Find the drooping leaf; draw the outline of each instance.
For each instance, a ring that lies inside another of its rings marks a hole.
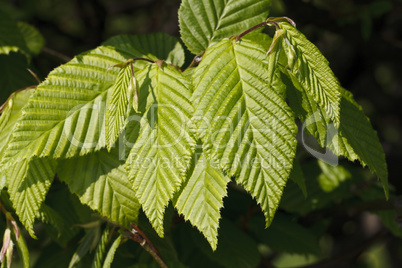
[[[32,161],[24,160],[14,163],[6,172],[7,188],[14,208],[21,221],[32,237],[35,237],[33,225],[35,218],[39,217],[40,208],[46,196],[48,190],[53,180],[55,174],[56,164],[54,160],[45,158],[38,158],[34,157]]]
[[[290,24],[286,22],[280,24],[281,28],[285,30],[286,37],[283,41],[285,51],[290,49],[296,54],[288,57],[288,61],[292,57],[296,57],[296,62],[293,67],[288,62],[288,66],[295,79],[299,82],[308,95],[312,97],[316,103],[325,110],[327,117],[337,124],[339,124],[340,114],[340,110],[341,88],[339,83],[329,66],[328,62],[315,45],[310,42],[306,37]]]
[[[135,55],[141,54],[145,57],[152,60],[166,60],[166,62],[174,65],[180,67],[184,64],[185,57],[183,48],[177,39],[164,33],[150,33],[152,34],[134,35],[119,35],[111,38],[103,43],[104,46],[112,46],[118,51],[119,51],[131,56],[128,57],[140,57]],[[143,64],[145,63],[140,61],[136,64]]]
[[[213,1],[205,0],[183,0],[179,10],[179,20],[181,37],[184,43],[193,54],[199,55],[204,51],[212,44],[232,35],[239,34],[255,25],[264,21],[268,15],[271,3],[271,0],[263,0],[259,1],[249,0],[242,1],[228,0],[217,0]]]
[[[220,166],[228,176],[234,176],[236,180],[246,188],[262,207],[267,221],[267,226],[271,222],[279,202],[284,187],[291,171],[296,148],[296,134],[297,130],[292,113],[283,99],[282,87],[276,88],[274,83],[268,84],[266,57],[269,41],[263,34],[250,39],[244,38],[238,43],[225,39],[208,49],[193,75],[194,87],[193,101],[195,106],[194,121],[198,128],[198,133],[206,148],[210,148],[212,160],[219,162]]]
[[[306,196],[307,198],[307,190],[306,186],[305,179],[301,166],[298,160],[295,157],[292,170],[289,176],[289,178],[297,184],[301,190],[305,198]]]
[[[218,242],[218,231],[220,216],[220,210],[223,206],[223,197],[225,197],[227,193],[226,185],[231,180],[223,175],[219,168],[210,162],[204,151],[197,162],[189,180],[184,183],[178,198],[175,204],[175,206],[180,214],[183,214],[185,219],[188,220],[202,232],[209,242],[213,250],[215,250]]]
[[[27,69],[28,63],[26,57],[20,53],[11,52],[10,54],[6,55],[0,54],[0,104],[1,105],[5,102],[12,93],[16,91],[27,87],[36,85],[37,82]]]
[[[39,54],[43,47],[45,43],[45,41],[43,37],[36,28],[26,23],[22,22],[18,22],[17,26],[22,36],[23,37],[30,54],[35,55]]]
[[[11,52],[15,52],[20,51],[27,55],[29,50],[26,44],[24,39],[19,30],[17,23],[13,20],[5,13],[2,11],[0,11],[0,54],[8,54]]]
[[[121,162],[118,158],[118,150],[113,150],[110,154],[104,149],[98,152],[89,154],[85,156],[61,161],[58,170],[58,177],[67,184],[71,192],[77,195],[82,203],[87,205],[92,209],[99,212],[103,216],[125,227],[129,227],[131,222],[136,222],[139,212],[140,206],[135,196],[137,194],[132,190],[132,186],[127,177],[126,170]]]
[[[140,123],[141,127],[136,141],[130,153],[126,166],[137,197],[146,215],[159,235],[163,237],[163,217],[166,206],[185,179],[195,145],[195,141],[189,131],[189,123],[193,108],[190,102],[189,82],[184,76],[171,66],[164,64],[160,67],[154,63],[147,71],[148,81],[142,82],[149,86],[147,102],[140,109],[145,111]],[[138,79],[141,88],[140,79]]]
[[[342,89],[342,95],[340,117],[340,123],[339,132],[336,133],[329,142],[329,147],[337,156],[346,156],[350,161],[359,160],[363,166],[367,165],[372,172],[377,174],[377,176],[381,179],[385,193],[388,199],[388,172],[383,149],[376,132],[372,127],[369,119],[364,114],[360,105],[357,104],[353,98],[352,94],[344,89]]]
[[[105,123],[106,133],[106,145],[109,151],[111,149],[119,135],[126,126],[130,111],[133,105],[132,101],[135,93],[137,97],[136,109],[138,110],[138,94],[136,85],[137,83],[135,79],[134,74],[133,68],[129,62],[128,64],[121,69],[111,90],[110,94],[107,98],[106,109]]]

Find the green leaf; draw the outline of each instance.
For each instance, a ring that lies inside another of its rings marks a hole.
[[[38,158],[34,157],[29,163],[26,159],[15,163],[6,171],[7,182],[7,186],[10,197],[17,214],[19,218],[32,237],[35,237],[33,225],[35,218],[39,217],[40,208],[46,196],[48,190],[54,178],[56,165],[55,161],[47,158]]]
[[[126,55],[131,55],[128,57],[140,57],[135,55],[141,54],[145,57],[152,60],[166,60],[166,62],[174,65],[180,67],[184,64],[185,57],[183,48],[177,39],[164,33],[151,33],[153,34],[133,35],[119,35],[111,38],[103,43],[104,46],[112,46],[118,51],[122,52]],[[142,62],[138,62],[139,65]]]
[[[0,11],[0,54],[8,54],[11,52],[15,52],[20,51],[27,55],[29,50],[21,33],[16,22],[11,19],[6,13]]]
[[[12,240],[15,241],[18,253],[21,261],[24,268],[28,268],[30,267],[30,263],[29,252],[27,247],[26,242],[22,234],[17,234],[19,235],[18,238],[14,228],[11,228],[12,232]]]
[[[219,168],[216,167],[208,158],[208,157],[204,151],[198,160],[189,180],[183,184],[183,185],[175,206],[180,214],[183,214],[185,219],[188,220],[202,232],[209,242],[213,250],[215,250],[218,242],[218,231],[220,215],[220,210],[223,206],[223,199],[227,194],[227,184],[230,180],[229,178],[223,175]]]
[[[0,105],[4,103],[13,92],[27,87],[36,85],[37,82],[27,69],[28,67],[28,63],[26,57],[19,53],[15,53],[13,52],[8,55],[0,55]]]
[[[271,4],[271,0],[263,0],[259,1],[251,0],[238,1],[232,0],[217,0],[213,1],[205,0],[183,0],[179,10],[179,20],[181,37],[184,43],[193,54],[199,55],[204,51],[212,44],[232,35],[240,33],[255,25],[264,21],[268,15]]]
[[[372,127],[369,119],[364,114],[360,105],[355,102],[351,93],[344,89],[342,89],[341,111],[339,132],[335,134],[329,142],[329,147],[337,156],[346,156],[350,161],[359,160],[363,166],[367,165],[373,173],[375,172],[382,182],[385,193],[388,199],[388,172],[383,149],[376,132]]]
[[[318,178],[318,181],[321,188],[324,192],[330,192],[339,187],[340,184],[344,181],[352,178],[351,173],[346,169],[341,166],[332,166],[322,161],[318,160],[318,163],[322,171]]]
[[[288,55],[288,60],[292,61],[291,56],[297,58],[295,66],[288,71],[295,77],[291,80],[297,80],[309,96],[311,96],[317,104],[325,110],[327,117],[337,124],[339,124],[340,116],[340,110],[341,88],[339,83],[329,66],[328,62],[315,45],[310,42],[307,38],[294,27],[285,21],[284,23],[280,23],[280,27],[285,30],[286,39],[282,43],[285,51],[292,51],[297,55]]]
[[[77,249],[74,253],[70,261],[68,268],[72,268],[76,266],[77,263],[81,261],[84,256],[91,250],[93,249],[93,245],[97,245],[98,239],[99,226],[90,229],[85,235],[80,243],[78,248]]]
[[[31,55],[36,55],[40,53],[42,49],[45,44],[45,41],[43,37],[39,32],[37,29],[26,23],[22,22],[18,22],[17,26],[18,26],[20,32],[23,37]]]
[[[6,102],[0,118],[0,159],[3,155],[10,137],[15,127],[15,123],[22,114],[22,108],[27,102],[30,96],[33,94],[34,90],[33,89],[29,90],[25,90],[18,92],[12,94]]]
[[[97,211],[103,216],[125,227],[129,227],[131,222],[136,222],[139,212],[140,206],[135,197],[136,193],[132,190],[132,186],[128,179],[123,164],[119,161],[117,150],[113,150],[110,154],[105,149],[98,152],[89,154],[85,156],[61,161],[58,168],[58,177],[67,184],[71,192],[77,195],[82,203],[87,205],[92,209]]]
[[[291,171],[296,148],[296,137],[297,130],[292,113],[283,99],[282,87],[278,88],[274,87],[275,83],[268,84],[267,66],[265,61],[270,39],[261,34],[250,39],[244,38],[237,44],[233,41],[225,39],[208,49],[193,75],[194,91],[192,99],[195,107],[194,121],[198,128],[198,133],[206,148],[210,148],[212,160],[218,161],[220,166],[228,176],[234,176],[236,180],[246,188],[262,207],[267,221],[267,226],[271,222],[280,200],[282,192]]]
[[[106,247],[109,241],[109,235],[110,233],[108,225],[104,230],[101,237],[97,247],[92,265],[92,268],[101,268],[105,255],[106,251]]]
[[[113,261],[116,251],[119,246],[122,239],[122,235],[120,235],[113,243],[110,248],[106,256],[103,266],[103,268],[110,268],[111,265]]]
[[[107,91],[114,82],[117,74],[116,70],[106,70],[112,65],[126,61],[120,54],[110,48],[100,47],[89,52],[81,54],[68,63],[57,68],[50,73],[45,81],[38,86],[28,103],[23,109],[23,115],[17,122],[18,127],[14,130],[2,162],[3,165],[9,162],[19,161],[37,156],[41,157],[50,156],[54,158],[69,157],[86,154],[100,149],[105,146],[104,124],[105,108],[105,102]]]
[[[255,235],[257,239],[267,245],[272,249],[276,251],[297,254],[313,254],[317,255],[320,254],[320,248],[318,242],[318,238],[311,232],[307,229],[283,214],[278,213],[271,225],[267,230],[260,227],[263,226],[263,220],[258,217],[252,218],[249,223],[250,229]]]
[[[136,108],[138,111],[138,100],[137,83],[133,72],[133,68],[129,62],[120,71],[108,97],[107,96],[106,111],[105,121],[106,135],[106,144],[109,151],[114,144],[119,135],[126,126],[130,111],[133,106],[131,102],[135,93],[137,98],[136,103]]]
[[[144,115],[141,119],[138,137],[130,153],[129,158],[126,163],[126,167],[129,173],[129,178],[132,182],[137,197],[140,202],[145,213],[159,235],[163,237],[163,217],[165,209],[174,194],[185,180],[195,146],[195,142],[189,131],[189,123],[193,108],[190,102],[189,82],[183,75],[171,66],[164,64],[160,68],[156,63],[148,67],[147,78],[143,83],[149,86],[147,103],[140,102],[140,110],[145,110]],[[141,79],[139,78],[139,87],[142,87]],[[140,93],[146,90],[140,89]]]

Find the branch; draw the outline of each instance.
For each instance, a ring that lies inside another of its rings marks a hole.
[[[71,60],[71,58],[59,52],[54,50],[47,47],[43,47],[42,50],[42,52],[48,55],[52,56],[61,60],[64,62],[67,62]]]

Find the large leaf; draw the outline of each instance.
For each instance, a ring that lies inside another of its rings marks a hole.
[[[7,182],[7,186],[11,201],[20,220],[29,232],[31,236],[35,237],[33,229],[33,225],[35,218],[39,217],[39,211],[54,177],[56,165],[55,161],[47,158],[38,158],[34,157],[32,161],[24,160],[15,163],[6,172]]]
[[[341,96],[340,92],[341,88],[338,81],[334,75],[328,64],[328,62],[315,45],[308,41],[307,38],[294,27],[288,23],[281,23],[281,26],[285,31],[286,38],[282,42],[289,61],[288,66],[294,77],[300,84],[309,96],[311,96],[317,104],[325,110],[327,117],[337,124],[339,123],[340,113],[340,108],[339,108]],[[296,62],[292,62],[294,57]]]
[[[189,180],[183,185],[179,196],[175,205],[179,213],[184,215],[185,219],[188,220],[201,231],[210,243],[214,251],[216,249],[220,214],[220,210],[223,206],[223,198],[227,193],[226,185],[231,180],[223,175],[219,168],[213,165],[204,151],[198,160]]]
[[[259,1],[251,0],[238,1],[234,0],[217,0],[213,1],[207,0],[183,0],[179,10],[179,16],[180,32],[184,43],[193,54],[199,55],[208,48],[208,46],[225,38],[242,32],[255,25],[264,21],[268,15],[271,3],[271,0],[263,0]]]
[[[129,178],[133,183],[134,189],[145,213],[159,235],[163,236],[163,217],[166,206],[185,179],[192,155],[194,151],[195,142],[190,133],[188,126],[193,110],[190,100],[189,82],[183,75],[171,66],[164,64],[160,66],[152,64],[146,74],[147,78],[141,83],[139,77],[139,88],[143,82],[148,85],[148,97],[146,103],[141,101],[139,110],[145,111],[140,123],[141,127],[139,131],[138,138],[131,151],[126,167],[129,172]]]
[[[267,83],[268,79],[267,66],[265,61],[269,43],[268,38],[261,34],[250,39],[243,38],[239,43],[225,39],[208,49],[204,56],[202,61],[193,74],[194,92],[192,99],[195,106],[194,121],[198,128],[198,133],[206,148],[210,148],[212,159],[218,162],[228,176],[232,176],[248,190],[261,206],[266,217],[267,225],[271,222],[281,197],[282,192],[291,171],[296,148],[296,134],[297,130],[292,113],[283,99],[283,92],[284,88],[277,83]]]
[[[185,57],[183,47],[177,39],[164,33],[151,33],[153,34],[133,35],[121,35],[113,37],[103,43],[104,46],[113,46],[116,50],[135,57],[135,55],[142,54],[147,58],[153,60],[165,60],[167,62],[180,67],[184,64]]]
[[[127,175],[122,163],[118,160],[118,153],[115,149],[109,154],[105,149],[98,152],[89,154],[85,156],[62,161],[58,169],[58,174],[61,180],[67,183],[71,192],[77,195],[82,203],[87,205],[92,209],[99,212],[103,216],[125,227],[129,227],[131,222],[136,222],[140,206],[135,197],[135,193],[132,189],[131,183],[127,180]]]

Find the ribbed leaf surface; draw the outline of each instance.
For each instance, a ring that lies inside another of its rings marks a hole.
[[[185,57],[183,47],[177,39],[164,33],[151,33],[153,34],[133,35],[121,35],[113,37],[102,44],[105,46],[111,46],[127,55],[132,55],[129,57],[139,57],[134,55],[143,54],[147,59],[158,60],[165,60],[167,62],[180,67],[184,64]],[[144,62],[137,62],[140,64],[144,64]]]
[[[129,172],[129,177],[132,181],[136,195],[146,215],[159,235],[163,236],[163,217],[166,206],[185,179],[190,160],[194,149],[195,143],[189,131],[188,126],[193,109],[189,99],[191,94],[187,79],[171,66],[165,64],[161,67],[153,63],[149,68],[148,81],[142,82],[149,85],[149,95],[146,109],[140,123],[141,127],[139,131],[138,138],[131,151],[126,167]]]
[[[186,220],[188,220],[202,232],[209,242],[214,250],[216,249],[220,214],[220,210],[223,206],[223,197],[225,197],[227,193],[226,185],[230,181],[229,178],[223,175],[219,168],[214,166],[205,155],[205,153],[202,153],[189,180],[183,185],[175,206],[180,214],[183,214]]]
[[[6,172],[7,182],[7,186],[11,201],[20,220],[29,232],[31,236],[35,237],[33,229],[33,225],[35,218],[39,217],[39,212],[41,205],[45,199],[48,190],[53,180],[55,172],[56,165],[55,161],[45,158],[38,158],[34,157],[28,164],[28,160],[24,160],[14,163]]]
[[[328,62],[315,45],[308,41],[307,38],[294,27],[288,23],[281,23],[281,27],[286,30],[286,37],[296,52],[297,62],[291,70],[305,91],[326,111],[327,117],[337,124],[339,123],[340,111],[339,105],[341,96],[340,91],[341,88],[337,79],[328,65]],[[285,52],[287,49],[285,46],[284,48]]]
[[[263,0],[259,1],[249,0],[242,1],[232,0],[183,0],[179,10],[179,17],[180,31],[182,39],[185,44],[192,53],[198,55],[205,51],[209,45],[222,39],[242,32],[255,25],[264,21],[268,15],[271,3],[271,0]]]
[[[121,69],[119,73],[107,99],[106,106],[105,126],[106,130],[106,143],[108,150],[113,146],[116,140],[121,132],[125,127],[127,122],[132,105],[133,94],[138,94],[133,90],[138,91],[135,87],[136,83],[133,73],[134,69],[131,68],[130,64]]]
[[[273,87],[274,83],[268,86],[267,67],[265,63],[268,41],[263,35],[250,39],[243,39],[237,44],[229,40],[225,39],[208,49],[201,63],[195,71],[193,77],[195,90],[192,99],[195,106],[194,120],[198,128],[199,135],[206,147],[211,150],[212,159],[218,161],[225,172],[230,176],[235,176],[237,181],[243,185],[256,199],[263,209],[268,224],[271,222],[292,167],[296,146],[296,135],[297,129],[291,111],[283,99],[279,89]]]
[[[59,166],[58,171],[58,175],[62,181],[66,182],[71,192],[76,194],[83,204],[87,204],[90,208],[99,212],[102,216],[106,217],[112,221],[129,228],[131,222],[136,222],[140,207],[138,202],[135,197],[135,193],[132,188],[123,165],[119,160],[117,150],[113,150],[110,154],[104,149],[98,152],[89,154],[85,156],[62,161]]]

